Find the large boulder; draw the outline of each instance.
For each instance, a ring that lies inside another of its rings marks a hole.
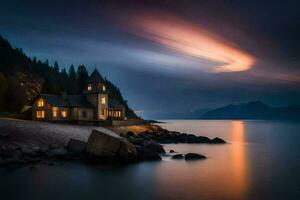
[[[134,135],[128,136],[128,132],[126,136],[125,136],[128,141],[133,144],[137,147],[138,157],[139,160],[161,160],[160,153],[165,153],[165,151],[161,145],[148,137],[141,135]]]
[[[146,148],[143,146],[138,146],[137,148],[139,160],[155,161],[160,160],[161,160],[161,155],[160,157],[159,153],[152,151],[151,150]]]
[[[70,139],[67,145],[67,149],[72,152],[75,153],[84,153],[86,149],[87,145],[87,143],[80,140],[74,139]]]
[[[91,134],[88,139],[87,148],[87,152],[91,160],[91,161],[95,162],[118,163],[128,163],[136,161],[138,158],[138,154],[136,148],[133,144],[129,143],[127,139],[120,136],[112,132],[106,132],[108,133],[101,132],[97,130],[93,130]]]
[[[148,140],[144,141],[144,142],[142,146],[146,149],[147,149],[152,152],[157,153],[166,153],[163,147],[158,143],[152,140]]]

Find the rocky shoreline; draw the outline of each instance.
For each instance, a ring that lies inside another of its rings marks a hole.
[[[122,136],[127,138],[130,141],[135,142],[135,141],[140,139],[149,140],[153,140],[159,143],[164,144],[168,144],[175,143],[173,144],[182,143],[195,143],[216,144],[224,144],[226,143],[223,139],[216,137],[212,139],[202,136],[197,136],[193,134],[182,133],[174,131],[168,131],[167,129],[159,128],[158,129],[158,130],[151,132],[147,131],[136,134],[130,131],[125,134],[121,134]]]
[[[2,136],[0,139],[1,143],[0,150],[0,167],[17,167],[39,163],[51,165],[56,162],[67,161],[71,161],[101,164],[126,164],[136,162],[154,160],[161,160],[161,155],[167,154],[162,144],[173,143],[223,144],[227,142],[219,138],[209,139],[211,138],[167,130],[155,125],[150,125],[150,129],[138,132],[131,132],[133,131],[124,132],[124,130],[119,134],[111,134],[102,132],[98,130],[93,130],[88,139],[88,141],[83,141],[76,139],[70,139],[67,145],[60,145],[52,144],[40,146],[35,144],[23,144],[19,141],[18,143],[2,142],[6,140],[9,141],[8,136]],[[197,154],[192,153],[184,155],[179,154],[173,155],[172,159],[180,159],[191,160],[204,159],[207,157]]]

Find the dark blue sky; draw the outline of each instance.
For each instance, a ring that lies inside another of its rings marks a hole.
[[[129,103],[140,115],[150,118],[155,118],[166,114],[188,112],[199,109],[213,108],[227,104],[256,100],[261,100],[272,105],[300,104],[300,98],[300,26],[299,3],[295,1],[264,1],[254,0],[250,1],[218,0],[202,1],[182,0],[174,1],[168,0],[154,1],[139,0],[117,1],[80,1],[76,0],[70,1],[47,0],[43,1],[26,0],[26,1],[2,0],[0,4],[0,34],[11,42],[15,47],[19,47],[30,56],[35,56],[43,60],[47,59],[52,63],[56,60],[61,65],[67,68],[72,64],[77,65],[83,63],[87,65],[90,71],[96,66],[106,76],[118,86]]]

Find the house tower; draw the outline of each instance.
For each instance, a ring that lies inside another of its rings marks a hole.
[[[84,93],[86,95],[86,99],[96,108],[95,111],[94,115],[96,119],[101,120],[106,120],[108,115],[108,97],[107,90],[104,79],[103,78],[97,70],[95,69],[91,75],[85,88]]]

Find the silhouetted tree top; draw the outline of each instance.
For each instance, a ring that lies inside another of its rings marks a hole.
[[[59,67],[57,62],[55,61],[53,68],[55,72],[59,73]]]
[[[76,73],[73,65],[71,65],[69,69],[69,76],[71,80],[76,80],[77,78],[77,74]]]
[[[89,75],[85,66],[83,65],[79,65],[77,71],[77,77],[80,88],[80,89],[82,92],[88,80],[89,76]]]

